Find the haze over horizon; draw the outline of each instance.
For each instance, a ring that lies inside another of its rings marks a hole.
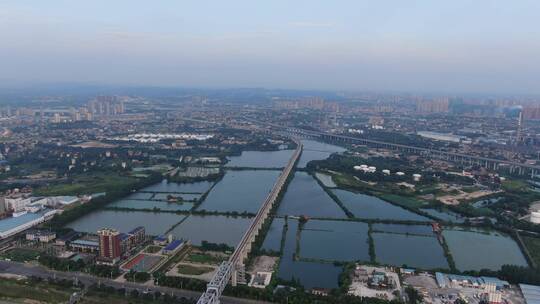
[[[378,90],[476,92],[539,94],[540,46],[540,1],[471,1],[459,0],[450,2],[416,1],[294,1],[257,2],[241,0],[223,2],[201,1],[162,1],[158,3],[142,1],[27,1],[0,1],[0,81],[19,85],[45,82],[62,82],[197,87],[269,87],[291,89],[348,90]]]

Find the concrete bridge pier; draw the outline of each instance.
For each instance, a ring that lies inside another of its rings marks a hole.
[[[246,278],[245,275],[245,266],[242,262],[242,264],[236,265],[234,267],[231,278],[231,285],[234,286],[238,286],[238,284],[247,284]]]

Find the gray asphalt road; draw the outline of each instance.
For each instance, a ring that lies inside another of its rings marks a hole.
[[[41,266],[5,261],[0,261],[0,273],[5,273],[39,277],[44,279],[51,278],[74,280],[76,279],[86,285],[99,284],[97,283],[117,288],[124,288],[129,291],[135,289],[142,293],[150,287],[142,284],[130,282],[123,283],[104,278],[100,278],[83,273],[77,272],[63,272],[51,270]],[[158,291],[164,293],[176,295],[178,297],[182,297],[198,299],[201,294],[202,293],[193,291],[166,287],[154,286],[150,288],[151,292]],[[221,297],[221,302],[225,304],[261,304],[266,302],[244,299],[228,297]]]

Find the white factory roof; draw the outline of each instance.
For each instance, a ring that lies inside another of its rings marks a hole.
[[[524,296],[526,303],[527,304],[540,304],[540,286],[531,285],[525,284],[519,284],[520,288]]]

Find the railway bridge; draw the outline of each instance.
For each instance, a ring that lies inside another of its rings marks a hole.
[[[243,236],[229,260],[222,263],[213,278],[207,285],[207,290],[202,294],[197,303],[200,304],[220,304],[219,299],[229,280],[233,286],[246,283],[245,278],[245,261],[251,251],[252,245],[258,235],[261,228],[267,219],[269,214],[277,200],[288,178],[293,171],[302,151],[302,145],[300,141],[295,139],[297,147],[288,163],[278,178],[272,189],[265,199],[251,223],[248,229]]]

